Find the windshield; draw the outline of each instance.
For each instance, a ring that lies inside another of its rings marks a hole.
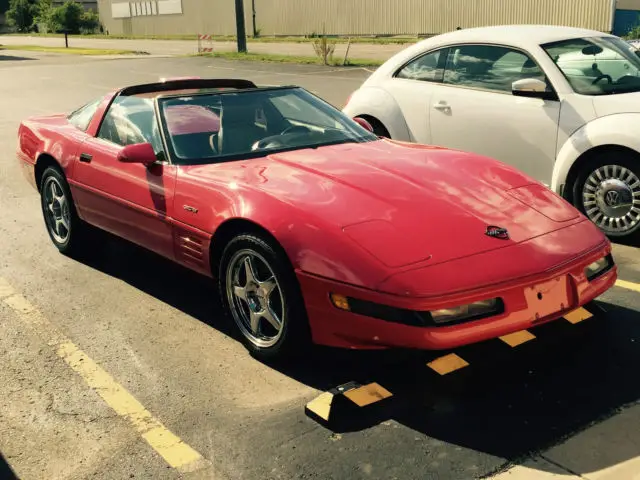
[[[542,46],[565,76],[576,93],[587,95],[602,95],[633,92],[640,91],[640,57],[633,47],[618,37],[594,37],[592,38],[580,38],[551,43]]]
[[[163,127],[172,156],[177,164],[189,164],[210,163],[259,157],[267,154],[295,149],[312,148],[343,143],[356,143],[374,141],[378,138],[336,109],[302,88],[273,88],[240,92],[208,93],[160,98],[158,100]]]

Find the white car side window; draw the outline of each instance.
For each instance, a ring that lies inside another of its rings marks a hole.
[[[437,51],[428,53],[412,61],[401,69],[396,76],[398,78],[431,82],[438,82],[442,80],[443,70],[439,68],[440,60],[443,50],[439,50]]]
[[[520,51],[504,47],[484,45],[464,45],[450,48],[445,68],[444,77],[444,84],[501,92],[511,93],[513,82],[525,78],[533,78],[545,81],[546,77],[537,64],[527,55]]]

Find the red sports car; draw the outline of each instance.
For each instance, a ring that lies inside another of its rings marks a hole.
[[[447,349],[500,336],[552,321],[594,299],[614,285],[617,274],[608,239],[575,208],[535,180],[493,159],[463,152],[377,138],[363,121],[358,123],[299,86],[260,87],[246,80],[181,79],[131,86],[99,98],[72,113],[27,119],[19,127],[18,158],[29,181],[39,190],[46,227],[55,246],[64,254],[86,246],[87,225],[99,227],[216,280],[226,314],[234,321],[248,349],[263,360],[301,351],[308,342],[348,348],[386,348]]]

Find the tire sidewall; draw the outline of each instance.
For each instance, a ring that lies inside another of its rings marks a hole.
[[[43,218],[48,235],[58,250],[64,253],[70,251],[74,243],[74,239],[76,232],[77,223],[75,210],[69,186],[63,174],[56,167],[47,167],[42,176],[40,187],[41,206]],[[70,221],[69,235],[64,243],[58,242],[52,234],[51,229],[47,221],[45,194],[45,189],[48,183],[48,178],[55,178],[62,189],[69,205]]]
[[[307,316],[299,283],[285,253],[261,236],[250,234],[240,234],[232,239],[225,248],[221,258],[218,274],[218,286],[222,306],[227,320],[231,322],[234,329],[239,335],[242,342],[252,355],[264,361],[271,361],[291,357],[301,352],[310,340]],[[240,250],[253,250],[265,259],[276,276],[282,296],[284,305],[284,322],[282,334],[276,343],[269,347],[260,347],[251,342],[242,332],[233,315],[227,293],[227,271],[233,255]]]
[[[583,202],[582,192],[586,181],[593,172],[604,165],[615,165],[624,167],[633,172],[636,176],[640,178],[640,162],[635,160],[632,156],[615,152],[608,155],[605,153],[601,153],[595,156],[586,163],[580,171],[573,186],[573,204],[591,221],[587,215]],[[640,236],[640,221],[632,230],[623,234],[607,232],[600,230],[612,239],[625,240],[630,239],[637,240]],[[597,224],[596,227],[600,228]]]

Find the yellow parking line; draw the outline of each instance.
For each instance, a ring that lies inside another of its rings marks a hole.
[[[0,299],[13,295],[15,292],[12,286],[4,279],[0,277]]]
[[[564,315],[564,318],[572,324],[576,324],[594,316],[589,311],[581,307],[577,309]]]
[[[640,292],[640,284],[622,280],[617,280],[615,285],[619,287],[631,290],[638,292]]]
[[[453,353],[440,357],[428,363],[427,366],[429,367],[441,375],[445,375],[447,374],[465,367],[469,365],[466,361],[454,353]]]
[[[119,415],[128,421],[151,447],[172,467],[185,472],[197,470],[209,464],[201,455],[169,430],[109,374],[99,366],[84,352],[47,320],[26,298],[15,291],[8,282],[0,277],[0,299],[20,316],[24,322],[33,328],[46,339],[48,345],[55,347],[56,354],[63,360]]]
[[[527,342],[536,338],[532,333],[527,330],[523,330],[516,332],[500,337],[500,339],[511,347],[515,347]]]

